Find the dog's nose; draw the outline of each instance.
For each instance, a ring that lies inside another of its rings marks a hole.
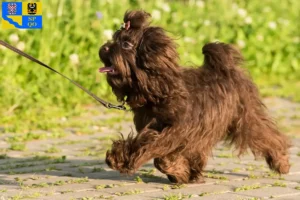
[[[103,58],[104,60],[106,56],[107,57],[110,52],[111,47],[110,49],[110,43],[106,43],[100,47],[99,51],[99,55],[103,62]]]

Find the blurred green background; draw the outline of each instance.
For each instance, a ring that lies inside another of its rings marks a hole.
[[[39,30],[5,30],[1,29],[0,38],[32,55],[73,79],[100,96],[115,101],[111,91],[106,82],[105,75],[97,73],[101,64],[98,57],[98,49],[105,41],[109,39],[114,31],[119,28],[122,21],[124,12],[129,9],[141,8],[152,14],[152,24],[164,27],[179,45],[179,51],[182,65],[196,67],[202,64],[203,58],[201,51],[203,45],[208,42],[218,41],[235,44],[241,49],[246,61],[245,66],[249,71],[258,85],[263,96],[280,96],[295,101],[300,101],[300,0],[201,0],[172,1],[154,0],[149,1],[143,0],[52,0],[43,2],[43,28]],[[0,125],[7,131],[14,131],[23,132],[33,129],[51,129],[55,118],[74,116],[85,111],[84,106],[98,103],[66,80],[34,63],[13,53],[5,48],[0,47]]]

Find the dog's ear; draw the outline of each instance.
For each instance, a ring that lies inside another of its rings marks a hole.
[[[173,68],[174,69],[178,67],[177,61],[179,57],[176,49],[176,45],[171,37],[167,36],[163,28],[157,27],[147,27],[144,31],[142,38],[138,44],[137,51],[138,67],[150,70],[162,70],[169,69]]]
[[[138,29],[147,27],[150,24],[149,19],[151,16],[150,14],[142,10],[138,10],[134,11],[127,11],[124,16],[124,23],[130,22],[130,28],[133,28]]]

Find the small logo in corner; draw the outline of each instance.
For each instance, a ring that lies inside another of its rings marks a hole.
[[[30,2],[32,3],[24,2],[2,2],[2,29],[41,29],[42,27],[42,2]]]

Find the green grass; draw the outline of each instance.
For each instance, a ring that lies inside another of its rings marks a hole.
[[[60,180],[53,183],[51,184],[54,186],[60,186],[68,184],[80,184],[89,182],[89,181],[88,177],[84,177],[86,178],[81,178],[66,180]]]
[[[228,178],[224,176],[212,174],[211,173],[207,173],[207,175],[205,175],[205,177],[213,179],[226,180],[228,180]]]
[[[26,144],[24,143],[12,143],[10,147],[10,150],[19,151],[24,151],[26,148]]]
[[[0,159],[6,159],[7,158],[7,154],[0,154]]]
[[[21,193],[17,195],[12,196],[10,199],[13,200],[29,199],[35,199],[41,196],[42,194],[38,192],[33,192],[35,193],[26,194],[28,195],[22,195]]]
[[[234,156],[230,153],[221,153],[219,154],[215,157],[222,158],[231,158]]]
[[[203,62],[201,48],[207,42],[217,40],[238,45],[246,59],[245,67],[249,69],[264,96],[281,96],[300,101],[300,94],[297,90],[300,86],[300,48],[299,27],[296,23],[299,18],[299,0],[292,0],[279,2],[272,0],[254,0],[250,1],[242,0],[220,0],[200,1],[166,1],[122,0],[100,1],[96,0],[86,1],[54,0],[43,3],[43,30],[1,30],[0,38],[17,46],[24,42],[25,46],[24,51],[34,56],[75,80],[98,95],[110,100],[114,99],[103,74],[98,74],[97,69],[101,64],[97,55],[99,46],[109,39],[109,34],[119,28],[123,17],[123,13],[128,9],[142,8],[151,13],[153,17],[153,24],[164,27],[175,40],[179,46],[178,50],[181,57],[180,64],[198,66]],[[79,89],[60,77],[30,61],[0,48],[0,125],[5,128],[5,132],[15,132],[24,133],[36,129],[49,130],[63,126],[61,119],[68,119],[78,115],[84,111],[84,105],[97,103]],[[96,16],[97,10],[103,14],[103,18],[99,20]],[[78,62],[70,59],[71,54],[78,56]],[[17,41],[12,39],[17,36]]]
[[[192,195],[187,195],[180,193],[176,194],[172,194],[166,195],[161,199],[166,200],[180,200],[192,198]]]
[[[170,190],[171,189],[169,185],[164,185],[162,189],[163,191]]]
[[[135,190],[131,190],[123,192],[116,192],[115,195],[120,196],[131,195],[143,193],[144,192],[138,189],[133,189]]]
[[[49,187],[52,185],[48,183],[39,183],[39,184],[25,185],[22,186],[22,189],[27,189],[40,188],[44,188]]]
[[[63,191],[60,191],[61,194],[73,193],[75,191],[71,190],[67,190]]]
[[[261,178],[261,176],[253,174],[254,173],[250,173],[248,176],[249,179],[256,179]]]
[[[137,176],[133,179],[138,183],[143,183],[144,182],[140,176]]]
[[[280,176],[277,172],[271,171],[267,171],[269,172],[265,172],[263,175],[264,178],[279,178]]]
[[[225,176],[221,175],[220,174],[224,173],[220,171],[217,171],[213,169],[213,170],[209,172],[204,175],[206,178],[216,179],[223,180],[227,180],[229,179]]]
[[[244,185],[240,187],[236,187],[234,190],[234,192],[237,192],[251,190],[258,189],[263,187],[265,187],[259,184],[254,184],[252,185]]]
[[[101,172],[105,171],[106,170],[102,167],[94,167],[92,171],[92,173]]]
[[[106,185],[104,184],[100,184],[102,185],[96,185],[95,188],[96,190],[100,190],[106,188]]]
[[[281,182],[277,181],[273,183],[272,186],[277,187],[287,187],[286,183]]]
[[[157,170],[153,168],[151,169],[143,169],[139,170],[139,174],[143,177],[148,178],[153,178],[157,176],[154,175],[156,171]]]
[[[228,191],[217,191],[215,192],[206,192],[199,194],[200,197],[204,196],[215,195],[225,193]]]
[[[239,168],[235,168],[230,171],[234,172],[239,172],[243,169]]]
[[[184,184],[177,184],[175,185],[171,185],[170,188],[173,189],[180,189],[185,188],[188,186]]]
[[[45,150],[45,153],[58,153],[62,151],[56,147],[53,146]]]

